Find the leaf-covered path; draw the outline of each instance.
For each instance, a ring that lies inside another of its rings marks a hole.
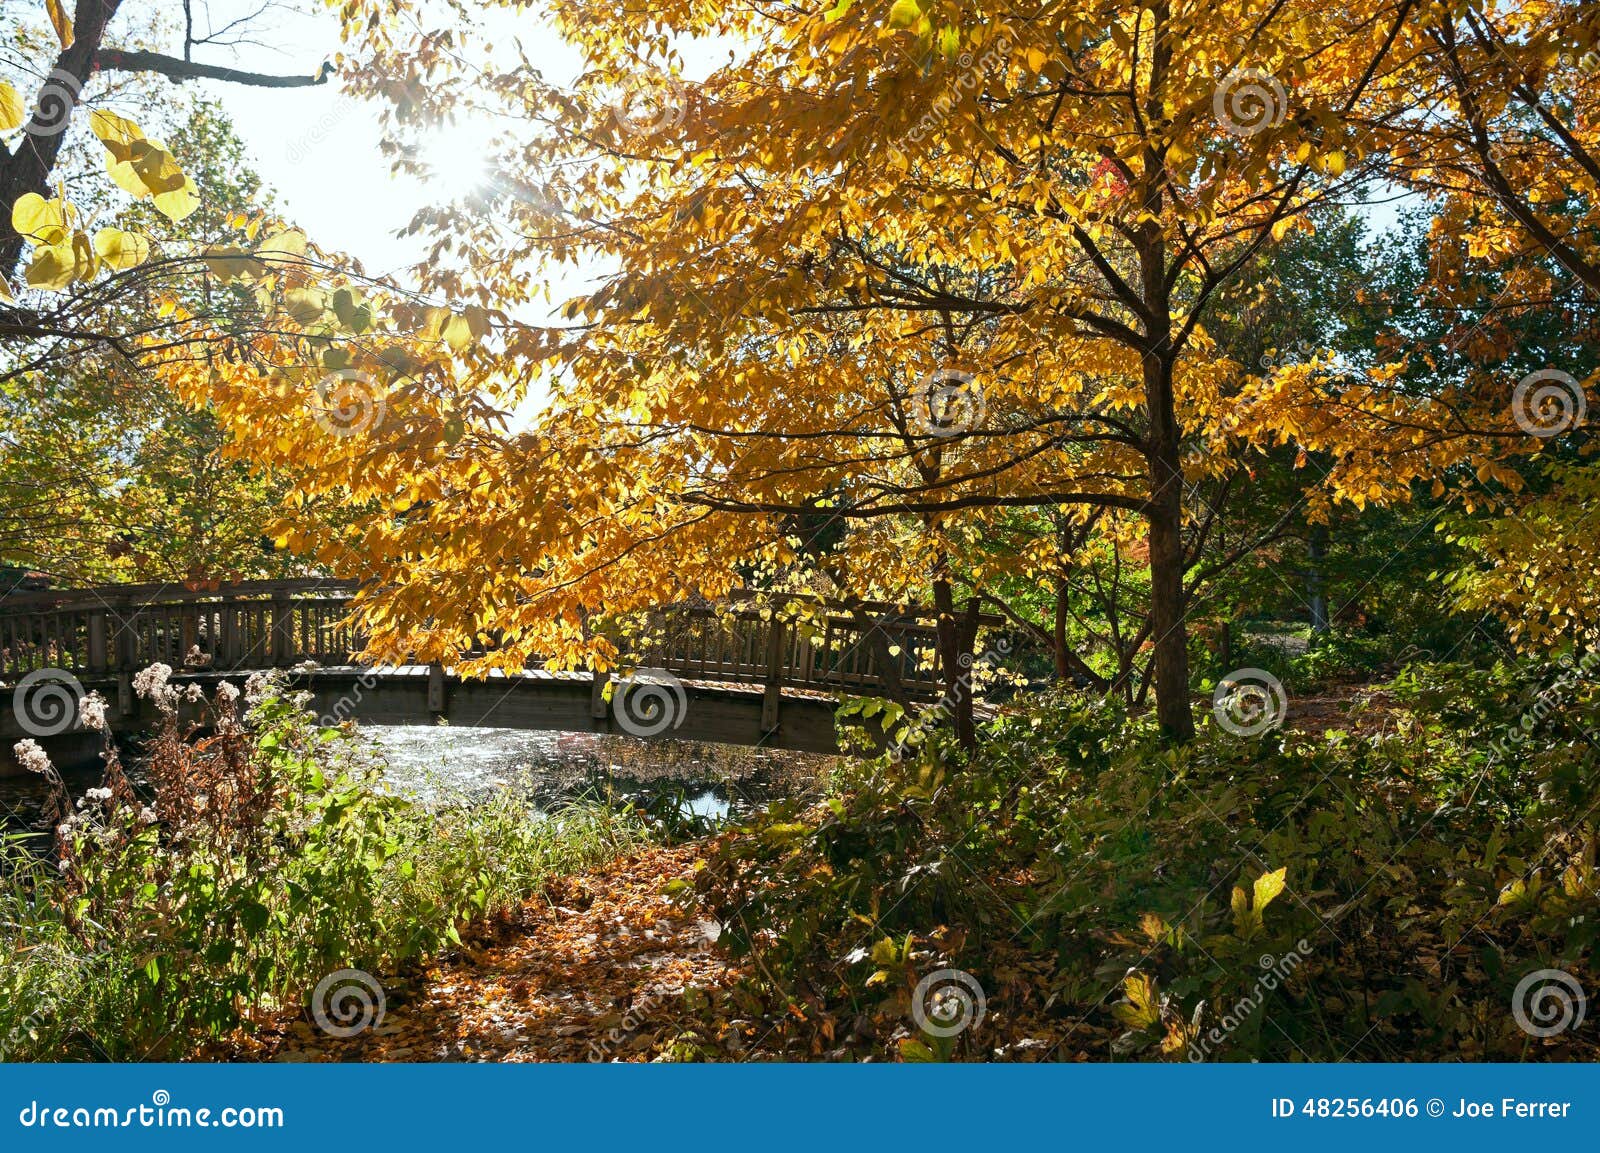
[[[663,892],[664,885],[692,871],[700,845],[653,849],[621,859],[596,872],[556,881],[544,895],[527,902],[491,941],[474,943],[401,979],[384,978],[386,1010],[381,1024],[348,1039],[331,1038],[305,1017],[285,1016],[233,1048],[233,1059],[292,1061],[566,1061],[636,1059],[669,1042],[677,1027],[672,1018],[686,989],[708,990],[734,980],[735,970],[712,944],[716,928],[682,912]]]

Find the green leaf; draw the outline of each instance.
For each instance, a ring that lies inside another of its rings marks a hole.
[[[243,904],[239,911],[241,923],[247,932],[253,935],[261,933],[266,927],[270,918],[270,913],[267,907],[255,901],[248,901]]]

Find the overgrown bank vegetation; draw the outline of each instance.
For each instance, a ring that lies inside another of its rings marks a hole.
[[[601,805],[577,804],[547,813],[507,792],[478,803],[444,800],[424,805],[386,790],[369,752],[345,730],[320,727],[295,699],[268,682],[255,684],[245,719],[227,685],[207,707],[214,734],[202,738],[177,720],[176,694],[159,667],[142,684],[170,710],[150,750],[148,794],[135,795],[109,745],[105,781],[78,801],[58,791],[49,853],[17,836],[6,840],[0,860],[0,1056],[7,1060],[172,1060],[266,1012],[303,1006],[319,981],[344,968],[386,974],[462,941],[462,935],[506,913],[558,874],[584,868],[644,843],[642,825]]]
[[[1524,727],[1523,720],[1572,667],[1500,664],[1489,667],[1414,665],[1395,681],[1376,735],[1275,733],[1244,740],[1211,727],[1185,747],[1163,746],[1149,718],[1131,719],[1116,705],[1068,694],[997,721],[970,755],[936,741],[900,764],[882,762],[820,810],[774,809],[748,828],[722,837],[696,881],[697,896],[727,924],[723,941],[752,961],[749,980],[703,1020],[707,1055],[738,1019],[770,1022],[769,1052],[805,1059],[1473,1060],[1594,1059],[1594,1035],[1576,1028],[1542,1040],[1520,1027],[1513,1010],[1518,983],[1532,971],[1560,969],[1588,990],[1599,986],[1600,876],[1596,871],[1600,754],[1590,736],[1600,718],[1600,691],[1592,677],[1569,684],[1559,709]],[[980,986],[985,1012],[948,1037],[918,1027],[919,982],[940,969],[962,969]],[[1527,736],[1511,758],[1498,753],[1513,730]]]

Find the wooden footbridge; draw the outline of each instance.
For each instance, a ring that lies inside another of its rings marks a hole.
[[[384,724],[446,722],[457,725],[621,733],[822,751],[836,749],[835,709],[842,696],[885,696],[909,702],[938,700],[944,689],[932,610],[873,603],[779,602],[780,612],[749,599],[720,606],[672,605],[650,615],[647,639],[629,656],[636,673],[625,679],[583,671],[556,674],[540,667],[470,679],[438,665],[367,666],[355,662],[365,640],[350,624],[351,585],[309,579],[241,582],[210,588],[151,585],[14,593],[0,597],[0,737],[6,750],[20,737],[84,738],[71,699],[93,690],[106,697],[118,729],[136,729],[150,720],[149,706],[133,692],[133,674],[157,662],[173,667],[175,683],[241,682],[252,672],[281,669],[312,696],[312,707],[329,720]]]

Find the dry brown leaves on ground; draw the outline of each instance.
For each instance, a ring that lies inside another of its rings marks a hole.
[[[381,1023],[347,1039],[331,1038],[305,1015],[277,1018],[249,1038],[236,1038],[225,1052],[208,1054],[211,1059],[302,1061],[564,1061],[642,1059],[668,1045],[678,1029],[684,991],[721,988],[737,978],[737,970],[712,944],[717,928],[681,911],[662,891],[671,880],[691,873],[703,845],[641,851],[590,874],[556,881],[544,895],[527,903],[490,942],[476,942],[403,978],[384,978],[386,1006]]]

